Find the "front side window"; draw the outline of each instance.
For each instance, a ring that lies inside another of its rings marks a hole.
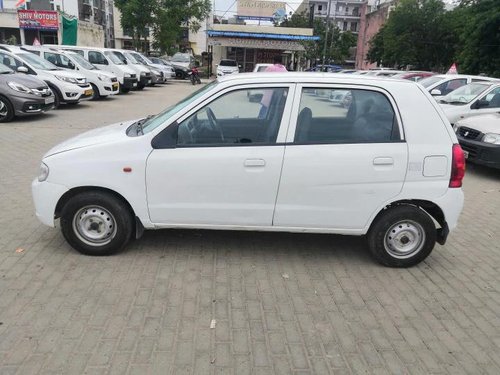
[[[0,52],[0,63],[1,63],[14,71],[17,71],[17,68],[21,66],[23,66],[23,64],[18,60],[9,55]]]
[[[261,90],[242,89],[227,93],[209,103],[185,120],[179,124],[177,142],[178,146],[217,145],[233,146],[275,143],[284,109],[289,88],[268,88]]]
[[[376,91],[357,89],[336,89],[312,88],[304,88],[302,92],[294,142],[299,144],[344,143],[387,143],[401,140],[398,124],[392,105],[385,95]],[[325,95],[325,91],[331,91]],[[323,91],[323,95],[317,94]]]
[[[88,54],[88,59],[90,63],[95,64],[105,65],[106,64],[106,60],[103,54],[97,51],[89,51]]]
[[[489,103],[488,104],[487,108],[500,108],[500,87],[498,87],[490,92],[482,99]]]

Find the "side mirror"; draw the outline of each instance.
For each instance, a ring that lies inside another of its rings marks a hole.
[[[489,101],[485,100],[478,100],[478,101],[474,103],[471,109],[477,109],[484,108],[489,106]]]
[[[19,66],[17,69],[17,72],[22,73],[23,73],[27,74],[29,71],[27,67],[23,66]]]
[[[433,96],[438,96],[442,95],[441,91],[438,89],[434,89],[429,93]]]

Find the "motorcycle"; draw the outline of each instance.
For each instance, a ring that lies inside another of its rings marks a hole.
[[[193,67],[189,73],[188,73],[190,77],[190,80],[192,84],[193,85],[197,84],[195,83],[201,84],[201,80],[200,78],[198,69],[195,67]]]

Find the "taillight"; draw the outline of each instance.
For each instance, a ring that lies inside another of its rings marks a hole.
[[[465,158],[463,150],[459,144],[454,144],[452,148],[452,161],[451,176],[449,186],[451,188],[460,188],[462,185],[462,181],[464,177],[465,171]]]

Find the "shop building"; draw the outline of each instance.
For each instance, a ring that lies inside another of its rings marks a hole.
[[[296,69],[301,66],[303,59],[302,57],[304,49],[302,42],[307,41],[318,40],[319,37],[313,35],[313,30],[309,28],[285,28],[268,26],[248,25],[218,24],[213,24],[209,30],[207,30],[209,52],[212,52],[212,67],[215,71],[217,64],[223,59],[231,59],[236,60],[241,67],[241,72],[251,72],[257,63],[272,63],[275,55],[280,55],[284,57],[284,62],[289,69]]]

